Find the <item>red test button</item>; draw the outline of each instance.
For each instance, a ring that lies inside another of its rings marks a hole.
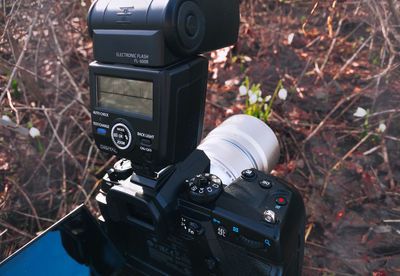
[[[287,200],[283,197],[279,197],[275,199],[276,204],[277,204],[281,206],[283,206],[287,204]]]

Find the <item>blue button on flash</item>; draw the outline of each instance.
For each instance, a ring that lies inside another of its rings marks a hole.
[[[238,233],[239,231],[238,227],[233,227],[233,231]]]
[[[107,131],[106,129],[102,128],[97,128],[97,133],[103,135],[105,135]]]

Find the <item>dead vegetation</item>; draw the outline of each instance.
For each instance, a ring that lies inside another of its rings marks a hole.
[[[244,108],[244,100],[239,95],[238,88],[248,75],[250,83],[259,84],[264,96],[271,95],[280,79],[288,92],[287,100],[276,98],[268,122],[278,135],[281,146],[281,160],[273,173],[294,184],[303,194],[307,208],[306,251],[303,275],[394,275],[400,272],[400,193],[399,189],[400,169],[400,69],[400,0],[313,1],[289,0],[242,0],[240,39],[234,47],[209,54],[211,62],[205,126],[205,134],[232,113],[241,113]],[[1,0],[0,17],[0,171],[0,253],[4,258],[79,204],[86,203],[95,213],[97,208],[91,199],[99,179],[114,159],[96,149],[91,136],[87,67],[92,58],[91,42],[86,29],[86,16],[90,1],[47,1]],[[40,131],[40,137],[32,138],[29,134],[32,126]],[[360,106],[366,113],[361,117],[354,116]]]

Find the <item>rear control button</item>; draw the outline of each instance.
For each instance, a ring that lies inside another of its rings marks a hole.
[[[221,225],[219,227],[218,225],[217,231],[217,235],[221,237],[226,238],[228,235],[228,233],[225,227]]]
[[[251,180],[255,178],[256,174],[254,170],[252,169],[245,169],[247,170],[243,170],[241,173],[242,177],[246,180]]]
[[[188,225],[188,229],[192,230],[191,231],[190,233],[194,235],[199,235],[203,234],[204,230],[198,223],[191,221]]]
[[[283,206],[287,204],[287,202],[286,198],[282,197],[277,197],[275,201],[276,203],[277,204],[281,206]]]
[[[265,189],[270,189],[272,186],[272,182],[268,180],[264,179],[265,180],[261,180],[259,183],[260,186]]]
[[[265,210],[264,213],[264,220],[268,222],[274,224],[276,220],[275,216],[275,212],[271,210]]]

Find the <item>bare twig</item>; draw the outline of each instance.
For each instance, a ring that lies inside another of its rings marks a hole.
[[[57,131],[54,126],[46,110],[44,110],[44,114],[45,114],[51,128],[55,136],[55,137],[61,146],[62,146],[63,150],[67,152],[67,153],[72,159],[78,168],[82,171],[83,169],[81,165],[77,160],[75,157],[68,149],[64,144],[58,134]]]
[[[6,222],[1,219],[0,220],[0,225],[1,225],[5,228],[9,229],[20,234],[21,235],[26,237],[30,239],[34,238],[34,236],[24,231],[17,228]]]
[[[334,80],[336,80],[343,72],[353,61],[358,55],[361,51],[367,44],[372,38],[373,36],[372,34],[369,38],[364,41],[364,42],[357,50],[350,59],[347,60],[347,61],[340,69],[335,75],[333,79]]]
[[[22,126],[17,126],[17,124],[11,121],[7,121],[7,120],[0,119],[0,125],[1,125],[19,133],[20,134],[26,137],[30,136],[29,135],[29,130],[26,128]]]
[[[34,19],[28,33],[28,37],[25,42],[25,44],[16,64],[13,69],[6,87],[0,96],[0,104],[5,95],[7,95],[8,103],[11,108],[14,112],[16,117],[17,125],[19,125],[20,119],[18,110],[15,109],[12,99],[10,91],[10,88],[18,68],[23,59],[24,56],[27,49],[27,46],[32,35],[32,31],[34,26],[35,26],[38,16],[38,11],[37,11]]]
[[[10,18],[8,18],[6,23],[4,27],[4,31],[0,38],[0,42],[3,39],[6,33],[6,31],[10,22],[11,22],[15,14],[14,11],[15,6],[21,1],[19,0],[18,0],[14,2],[11,9],[9,13],[10,16],[11,14]],[[4,7],[5,9],[5,6]]]
[[[36,218],[42,221],[51,222],[49,223],[54,223],[55,221],[55,220],[42,217],[36,217],[30,214],[18,211],[19,210],[15,210],[11,211],[21,215],[28,217],[35,218],[36,220]]]
[[[296,91],[300,84],[304,76],[307,71],[309,66],[312,62],[313,59],[311,58],[310,57],[307,61],[306,65],[302,71],[296,82],[294,89],[294,91]]]
[[[309,21],[312,16],[319,5],[320,1],[321,0],[317,0],[316,3],[315,3],[313,8],[302,26],[302,30],[305,36],[307,36],[307,34],[305,28]]]
[[[35,13],[35,15],[33,19],[29,28],[27,37],[24,44],[23,48],[9,78],[9,80],[6,86],[6,87],[0,96],[0,103],[6,94],[9,94],[9,90],[13,81],[14,77],[17,72],[17,70],[21,63],[24,57],[27,50],[27,48],[33,33],[33,28],[35,27],[39,14],[40,4],[40,0],[38,2],[38,8]],[[19,124],[19,121],[18,112],[16,112],[17,120],[17,124]],[[13,106],[12,101],[10,106]],[[9,96],[9,99],[11,99],[11,96]]]
[[[323,197],[325,193],[330,177],[333,171],[335,171],[347,157],[348,157],[362,144],[373,134],[371,133],[369,133],[364,137],[350,150],[329,170],[327,175],[321,192],[321,196]]]
[[[326,122],[341,105],[345,102],[357,96],[361,95],[360,93],[364,91],[366,89],[364,89],[357,93],[355,93],[353,94],[341,99],[335,106],[328,114],[318,125],[306,138],[302,143],[303,143],[303,147],[321,128],[322,128]]]
[[[29,197],[18,183],[16,183],[13,179],[9,179],[17,189],[23,196],[25,198],[31,209],[33,214],[33,218],[35,218],[36,223],[39,230],[43,229],[42,228],[40,222],[38,218],[38,215],[36,209],[32,203]]]
[[[100,168],[99,169],[95,174],[97,176],[99,176],[104,170],[106,168],[113,162],[115,161],[116,157],[114,154],[110,159],[106,161],[102,167]]]
[[[74,88],[76,93],[76,100],[82,104],[83,104],[82,93],[74,78],[65,65],[66,63],[64,58],[63,55],[56,33],[52,20],[49,17],[47,21],[48,22],[51,29],[54,41],[56,46],[57,54],[58,58],[63,66],[64,71],[68,78],[69,78],[70,82]],[[90,117],[90,113],[87,108],[83,105],[83,109],[86,114]]]
[[[333,39],[331,43],[330,47],[323,63],[320,69],[321,71],[322,72],[323,72],[330,56],[335,46],[337,39],[339,36],[340,32],[343,22],[345,19],[345,17],[342,17],[339,22]]]
[[[62,151],[61,159],[62,171],[62,186],[61,190],[63,198],[63,200],[61,204],[60,203],[60,208],[59,210],[62,210],[62,214],[65,214],[67,210],[66,211],[67,201],[67,189],[66,176],[65,157],[65,151]],[[66,141],[67,127],[65,125],[64,129],[63,138],[63,142],[65,145]],[[59,212],[60,215],[60,211]]]

